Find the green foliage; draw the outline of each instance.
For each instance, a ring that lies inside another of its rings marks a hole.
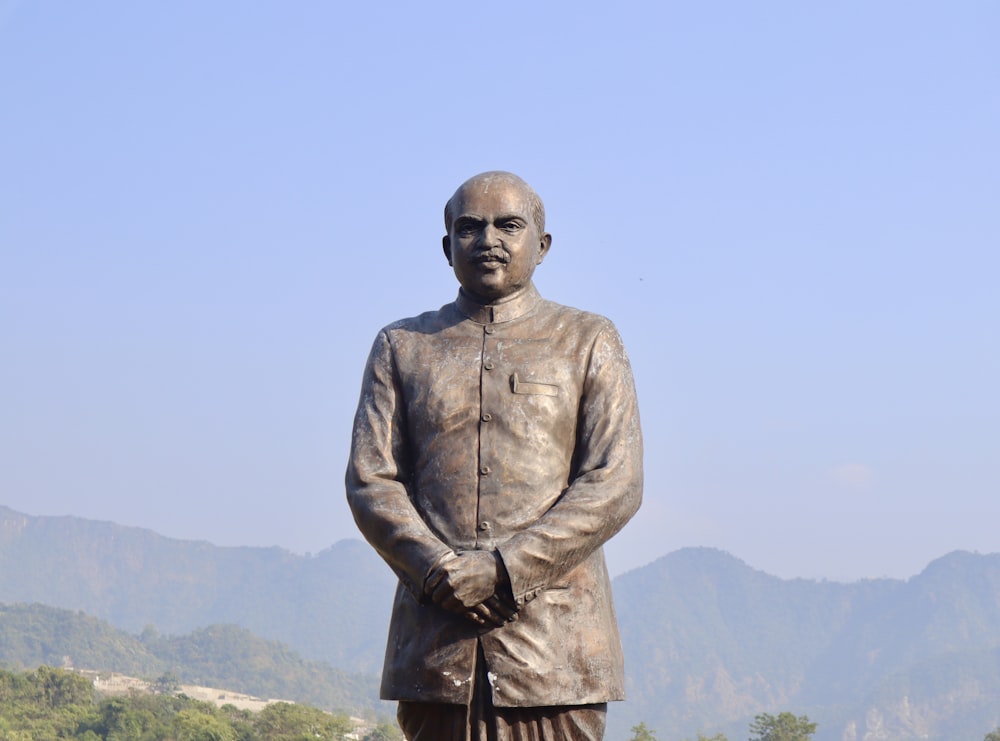
[[[186,636],[160,638],[150,641],[146,647],[185,682],[209,686],[230,688],[260,697],[289,698],[328,710],[350,708],[359,710],[374,707],[374,699],[377,695],[377,677],[351,676],[324,663],[307,661],[283,644],[263,639],[243,628],[231,625],[205,627]]]
[[[270,741],[313,741],[317,739],[340,739],[352,730],[349,720],[345,717],[331,715],[310,707],[285,703],[274,703],[266,707],[259,713],[256,724],[257,732]]]
[[[640,722],[637,726],[633,726],[631,730],[633,734],[630,741],[658,741],[654,730],[648,728],[644,722]]]
[[[160,676],[153,682],[152,687],[155,692],[162,694],[174,694],[180,690],[180,680],[173,672],[169,672]]]
[[[14,673],[0,670],[0,738],[4,741],[45,741],[57,739],[73,739],[77,741],[341,741],[352,729],[349,719],[342,715],[331,715],[313,707],[283,703],[269,705],[257,715],[228,705],[220,708],[182,696],[144,694],[98,699],[91,683],[85,678],[63,670],[42,667],[31,673]],[[398,739],[386,731],[385,735],[369,737],[374,741]]]
[[[723,733],[719,733],[711,737],[708,737],[699,732],[695,740],[696,741],[728,741],[727,737]]]
[[[35,604],[31,605],[0,605],[0,654],[9,667],[27,669],[47,664],[61,664],[69,656],[75,666],[150,678],[158,677],[153,684],[158,691],[168,694],[176,691],[181,683],[221,687],[261,697],[287,698],[332,711],[346,709],[356,712],[377,708],[378,676],[351,675],[322,662],[308,661],[284,644],[260,638],[244,628],[233,626],[211,626],[183,636],[163,636],[148,624],[137,638],[85,614]]]
[[[43,665],[61,665],[68,656],[77,667],[111,669],[135,676],[153,676],[159,667],[157,660],[137,639],[95,618],[79,612],[58,609],[38,604],[0,605],[0,655],[8,668],[28,669]]]
[[[1000,741],[1000,726],[984,737],[984,741]]]
[[[402,732],[396,724],[381,723],[362,738],[362,741],[402,741],[403,737]]]
[[[22,738],[27,739],[57,738],[68,734],[93,712],[94,692],[91,683],[84,678],[59,669],[41,667],[36,672],[20,674],[0,671],[0,737],[13,740]]]
[[[777,717],[766,713],[757,715],[750,726],[751,737],[750,741],[809,741],[816,730],[817,724],[809,721],[808,717],[804,715],[797,717],[793,714],[788,712],[782,712]]]
[[[238,737],[237,730],[223,718],[219,717],[216,713],[208,712],[202,708],[188,708],[179,712],[175,717],[172,724],[177,741],[237,741]]]

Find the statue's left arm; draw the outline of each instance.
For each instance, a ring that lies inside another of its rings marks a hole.
[[[498,548],[516,598],[553,586],[622,528],[640,506],[642,492],[642,443],[637,400],[630,366],[621,338],[609,321],[598,333],[591,347],[580,403],[574,460],[568,487],[550,509],[531,526],[513,535]]]

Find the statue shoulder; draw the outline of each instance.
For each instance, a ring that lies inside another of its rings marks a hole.
[[[610,332],[617,335],[618,331],[611,319],[600,314],[570,306],[556,303],[545,299],[543,303],[543,311],[547,312],[561,324],[578,328],[578,330],[587,334],[598,334],[602,332]]]
[[[414,316],[402,318],[390,323],[381,329],[380,334],[389,336],[400,333],[409,333],[414,332],[427,333],[443,327],[452,325],[457,321],[461,320],[461,316],[453,304],[447,304],[436,310],[430,310]]]

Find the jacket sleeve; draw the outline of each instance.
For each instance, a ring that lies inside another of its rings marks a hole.
[[[576,447],[568,487],[552,507],[530,527],[515,534],[499,548],[516,599],[519,604],[540,590],[555,586],[571,571],[621,529],[637,510],[641,502],[643,477],[641,431],[634,383],[627,355],[617,330],[608,321],[599,332],[591,346],[580,402],[576,436]]]
[[[365,370],[359,403],[354,422],[352,441],[346,477],[347,500],[360,531],[397,575],[417,601],[424,601],[423,586],[427,575],[435,565],[453,552],[430,529],[413,506],[409,491],[411,468],[407,437],[406,413],[399,379],[388,334],[384,329],[375,340]]]

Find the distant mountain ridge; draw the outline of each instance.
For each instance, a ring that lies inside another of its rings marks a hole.
[[[363,542],[344,540],[312,557],[296,555],[279,548],[217,547],[206,542],[171,539],[144,529],[73,517],[33,517],[0,506],[0,602],[34,602],[85,612],[136,634],[149,624],[166,633],[183,633],[214,624],[238,624],[265,638],[281,641],[313,659],[324,660],[347,671],[376,673],[381,669],[385,632],[396,577]]]
[[[714,549],[689,547],[618,577],[613,582],[626,657],[628,702],[611,705],[608,741],[628,738],[630,727],[643,720],[664,741],[723,731],[734,741],[745,737],[749,721],[759,712],[794,711],[820,723],[816,741],[975,741],[1000,724],[1000,555],[949,553],[909,580],[865,580],[850,584],[780,579],[752,568],[733,556]],[[367,545],[345,540],[313,557],[298,556],[277,548],[218,548],[207,543],[172,540],[146,530],[72,518],[31,517],[0,507],[0,602],[36,602],[88,613],[134,633],[151,624],[164,633],[186,632],[221,623],[236,624],[268,639],[282,641],[307,658],[327,661],[347,671],[378,672],[395,577]]]
[[[629,699],[642,709],[645,722],[653,728],[725,731],[732,740],[743,736],[752,717],[759,712],[793,709],[820,723],[816,741],[887,741],[895,739],[977,740],[1000,724],[1000,556],[954,552],[932,562],[922,573],[908,580],[865,580],[851,584],[780,579],[756,570],[728,554],[705,547],[675,552],[613,581],[626,655]]]

